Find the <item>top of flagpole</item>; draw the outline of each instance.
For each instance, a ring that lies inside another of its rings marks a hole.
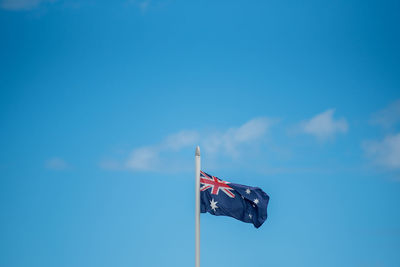
[[[198,145],[196,148],[195,156],[200,156],[200,148]]]

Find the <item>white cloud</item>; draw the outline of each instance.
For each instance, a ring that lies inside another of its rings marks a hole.
[[[53,170],[64,170],[68,168],[69,166],[67,162],[63,159],[58,157],[53,157],[55,158],[51,158],[45,161],[45,168]]]
[[[187,149],[193,149],[198,144],[205,149],[206,152],[215,156],[228,155],[233,158],[240,156],[241,146],[251,144],[260,140],[264,137],[271,123],[270,119],[264,118],[255,118],[238,127],[233,127],[224,131],[216,132],[207,131],[202,134],[197,131],[182,131],[169,135],[161,143],[141,147],[134,149],[126,160],[121,165],[116,161],[107,161],[100,164],[102,168],[116,170],[122,165],[126,169],[137,171],[156,171],[165,168],[174,168],[180,165],[179,153]]]
[[[9,10],[27,10],[32,9],[38,7],[41,3],[50,2],[54,2],[57,0],[1,0],[0,5],[1,8]]]
[[[263,137],[266,133],[268,128],[272,123],[272,121],[264,117],[256,118],[249,121],[239,127],[229,129],[223,132],[217,133],[212,133],[206,136],[203,140],[202,144],[207,152],[216,154],[220,153],[229,154],[234,157],[237,157],[239,154],[239,147],[243,144],[247,144],[258,140]]]
[[[150,147],[144,147],[136,149],[132,152],[129,158],[126,162],[126,166],[128,169],[137,170],[150,170],[157,167],[159,162],[159,155],[161,151],[161,150],[154,147],[148,146]]]
[[[367,156],[371,158],[375,163],[381,166],[391,169],[400,169],[400,133],[396,133],[398,134],[386,136],[382,141],[368,141],[364,142],[363,147],[365,151]]]
[[[379,125],[385,128],[389,128],[400,122],[400,98],[385,108],[379,111],[372,115],[371,122],[371,123],[375,125]]]
[[[319,114],[308,120],[301,123],[300,128],[302,132],[312,135],[321,140],[323,140],[334,137],[335,134],[340,133],[346,133],[348,130],[348,123],[344,118],[336,119],[333,118],[335,109],[331,109]]]
[[[182,131],[175,134],[173,134],[167,137],[163,145],[162,145],[165,149],[169,149],[178,150],[188,146],[190,146],[194,144],[199,140],[199,136],[198,132],[194,131]]]
[[[161,143],[153,145],[146,146],[134,149],[124,164],[126,168],[132,170],[145,171],[149,171],[161,169],[165,167],[169,163],[165,163],[170,159],[162,158],[161,160],[161,154],[168,152],[169,154],[180,151],[182,149],[188,147],[192,147],[198,142],[199,138],[199,134],[195,131],[180,131],[180,132],[167,136]]]

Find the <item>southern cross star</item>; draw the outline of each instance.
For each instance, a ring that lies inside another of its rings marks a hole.
[[[252,219],[252,214],[249,214],[249,218]]]
[[[214,200],[213,198],[210,202],[210,206],[213,211],[214,209],[214,213],[218,207],[216,204],[219,202],[214,201]]]
[[[259,202],[260,201],[256,198],[253,202],[257,205]]]
[[[249,188],[247,188],[245,192],[248,194],[250,194],[250,192],[251,192]]]

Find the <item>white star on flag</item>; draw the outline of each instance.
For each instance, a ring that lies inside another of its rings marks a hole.
[[[249,218],[252,219],[252,214],[249,214]]]
[[[258,204],[259,202],[260,201],[256,198],[254,201],[255,204]]]
[[[212,210],[213,209],[215,213],[216,209],[217,208],[219,207],[216,205],[218,202],[215,202],[213,198],[210,202],[210,206]]]
[[[251,192],[249,188],[247,188],[245,192],[248,194],[250,194],[250,192]]]

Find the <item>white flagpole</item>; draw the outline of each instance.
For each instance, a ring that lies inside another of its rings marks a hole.
[[[200,150],[199,146],[196,147],[195,158],[195,191],[196,189],[195,196],[195,248],[195,267],[200,267]]]

